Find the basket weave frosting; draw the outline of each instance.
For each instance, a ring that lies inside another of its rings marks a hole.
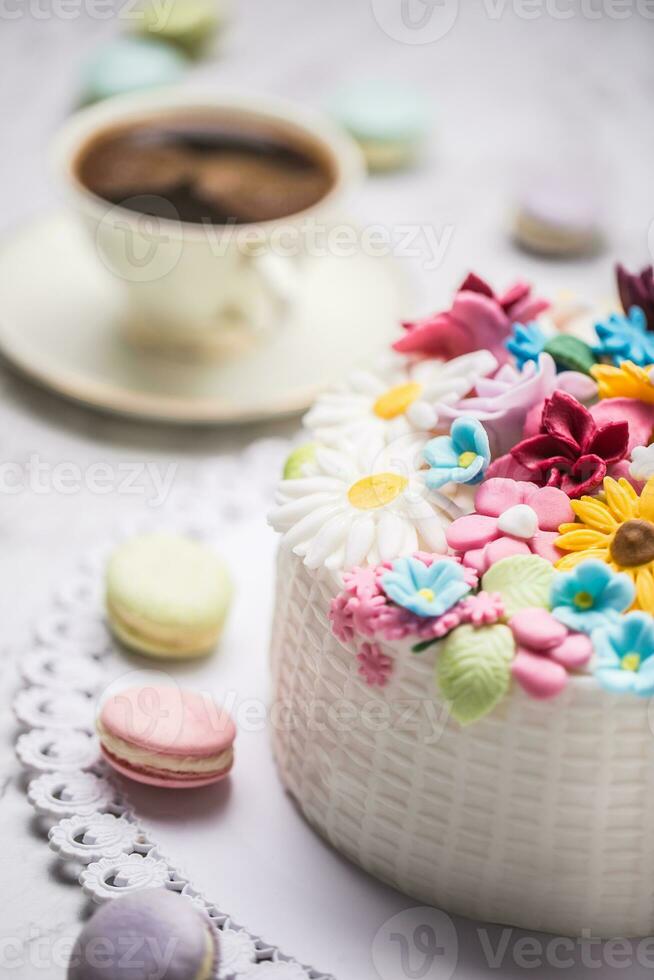
[[[461,915],[564,935],[643,936],[654,930],[654,719],[649,700],[603,692],[591,675],[574,677],[556,702],[538,702],[517,690],[480,723],[464,728],[451,718],[433,684],[434,647],[417,657],[401,644],[385,645],[395,656],[396,670],[385,689],[369,688],[358,674],[354,651],[333,636],[328,621],[329,604],[337,588],[327,574],[310,570],[282,543],[279,555],[272,647],[275,690],[274,749],[283,782],[310,823],[338,850],[368,871],[421,901]]]

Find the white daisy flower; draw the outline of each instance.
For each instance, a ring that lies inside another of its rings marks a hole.
[[[354,444],[368,445],[373,442],[377,445],[384,445],[410,432],[425,433],[434,429],[439,420],[434,406],[438,403],[452,403],[461,399],[473,389],[478,378],[487,376],[497,369],[497,361],[489,351],[481,350],[448,361],[426,360],[411,364],[403,356],[394,354],[379,365],[376,371],[360,370],[355,372],[343,386],[319,397],[304,419],[304,425],[325,445],[340,446],[345,439]]]
[[[396,442],[393,447],[379,453],[347,445],[339,450],[327,447],[317,448],[310,475],[282,481],[278,491],[277,506],[268,517],[274,529],[283,533],[285,541],[310,569],[323,567],[336,571],[366,564],[373,565],[421,550],[439,553],[448,552],[444,528],[464,512],[442,493],[427,489],[420,453],[413,452],[408,441],[404,448]]]
[[[654,474],[654,443],[646,447],[642,446],[635,447],[632,451],[631,456],[631,463],[629,467],[629,472],[632,477],[640,481],[648,481]]]

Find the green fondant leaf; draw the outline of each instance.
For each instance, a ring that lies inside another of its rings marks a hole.
[[[427,640],[421,641],[417,643],[411,647],[411,651],[416,654],[420,654],[430,647],[435,645],[441,640],[438,638],[433,638]]]
[[[549,609],[550,592],[552,581],[556,573],[552,563],[536,555],[516,555],[500,560],[489,569],[482,578],[482,587],[485,592],[500,592],[504,601],[507,618],[522,609],[536,607]]]
[[[550,354],[560,369],[577,371],[590,375],[590,369],[596,364],[596,359],[590,346],[580,339],[573,336],[560,334],[548,340],[544,348],[545,352]]]
[[[305,463],[313,462],[317,447],[316,443],[311,442],[298,447],[290,453],[286,460],[283,471],[283,479],[296,479],[303,476],[303,467]]]
[[[472,625],[463,625],[453,631],[445,640],[436,664],[436,678],[438,686],[448,702],[453,716],[463,725],[475,722],[490,712],[506,694],[509,688],[511,674],[510,665],[514,655],[515,646],[511,630],[506,625],[496,624],[475,629]]]

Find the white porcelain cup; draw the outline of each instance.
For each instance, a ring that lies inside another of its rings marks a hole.
[[[342,210],[346,197],[361,180],[365,171],[360,152],[348,136],[321,116],[293,103],[249,96],[224,96],[182,88],[118,97],[81,111],[67,121],[53,144],[53,163],[68,198],[89,231],[98,256],[107,270],[123,284],[125,295],[125,326],[132,339],[157,346],[201,350],[224,347],[265,330],[280,328],[295,299],[304,248],[305,229],[313,222],[327,222]],[[207,110],[219,110],[221,115],[255,129],[258,123],[316,151],[333,177],[326,195],[308,210],[273,221],[228,226],[182,222],[171,204],[169,217],[155,218],[120,205],[114,205],[93,194],[79,179],[78,163],[85,148],[102,132],[143,120],[150,122],[165,115],[207,115]]]

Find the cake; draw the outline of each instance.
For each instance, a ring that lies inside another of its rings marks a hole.
[[[280,537],[272,646],[275,697],[274,750],[283,783],[315,829],[349,859],[418,900],[466,916],[569,936],[645,936],[654,929],[654,533],[654,286],[651,268],[637,275],[617,267],[621,308],[597,320],[591,345],[554,307],[521,282],[500,295],[473,273],[460,286],[449,309],[408,324],[379,365],[357,371],[346,384],[319,397],[305,419],[308,442],[289,458],[270,520]]]

